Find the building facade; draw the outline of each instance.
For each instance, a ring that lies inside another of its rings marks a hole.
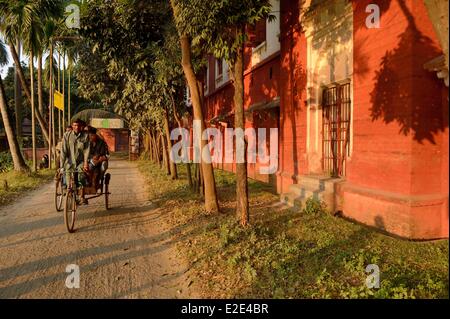
[[[301,207],[310,196],[324,201],[330,211],[403,237],[417,239],[448,238],[448,41],[437,28],[426,1],[418,0],[272,0],[272,13],[277,19],[259,24],[256,28],[257,39],[245,49],[245,70],[244,74],[246,121],[246,127],[263,128],[278,128],[278,171],[271,175],[260,174],[258,164],[249,164],[249,177],[272,184],[284,201]],[[218,128],[222,131],[234,125],[233,89],[227,64],[210,56],[205,87],[205,117],[209,126]],[[218,162],[216,168],[234,171],[234,165]]]

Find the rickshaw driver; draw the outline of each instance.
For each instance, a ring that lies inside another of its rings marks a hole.
[[[97,181],[103,177],[105,173],[108,168],[109,154],[108,146],[106,142],[97,134],[97,129],[93,127],[89,127],[88,131],[89,135],[90,145],[89,168],[89,173],[92,186],[97,187]]]
[[[72,131],[66,132],[63,136],[60,159],[60,167],[64,169],[65,173],[65,180],[64,184],[67,185],[67,182],[70,178],[70,171],[75,169],[75,180],[77,183],[77,187],[81,187],[81,192],[80,196],[84,205],[88,203],[84,193],[84,189],[87,185],[86,175],[89,171],[89,165],[90,143],[88,135],[84,130],[84,122],[78,119],[72,125]]]

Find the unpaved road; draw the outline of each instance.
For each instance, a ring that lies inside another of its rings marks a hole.
[[[53,202],[54,190],[53,183],[45,185],[8,206],[0,208],[0,298],[190,298],[195,297],[191,287],[187,265],[177,253],[174,241],[174,230],[167,226],[164,215],[148,200],[145,183],[135,164],[119,160],[115,160],[110,163],[111,183],[111,211],[105,211],[103,197],[89,201],[91,205],[80,207],[76,224],[77,232],[73,234],[68,234],[63,223],[63,215],[55,211]],[[75,264],[80,268],[80,289],[70,289],[66,287],[66,266]]]

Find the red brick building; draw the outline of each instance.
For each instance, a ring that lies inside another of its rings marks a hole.
[[[247,47],[245,57],[245,102],[247,127],[279,128],[279,167],[275,175],[259,175],[258,164],[249,164],[249,176],[272,184],[285,202],[301,207],[309,196],[324,200],[331,212],[341,211],[344,216],[407,238],[427,239],[448,237],[448,14],[445,40],[433,14],[426,0],[320,0],[272,0],[273,12],[277,20],[257,26],[257,31],[264,30],[262,38],[252,47]],[[226,63],[210,57],[208,66],[205,105],[205,112],[208,123],[223,130],[233,126],[233,88]],[[216,164],[218,168],[234,171],[234,164]]]
[[[111,118],[91,118],[89,122],[92,126],[98,129],[98,133],[106,142],[111,153],[120,152],[129,152],[129,142],[130,130],[126,126],[124,120],[114,114],[109,114]]]
[[[100,128],[99,133],[108,145],[109,151],[113,153],[118,152],[129,152],[129,139],[130,133],[128,129],[114,129]]]

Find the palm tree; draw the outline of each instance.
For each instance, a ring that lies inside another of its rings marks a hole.
[[[44,80],[46,83],[49,90],[50,97],[49,99],[50,103],[49,108],[49,133],[50,139],[54,149],[55,135],[54,109],[52,107],[53,93],[56,81],[53,75],[59,73],[59,62],[58,65],[53,55],[54,49],[66,50],[66,44],[62,42],[54,41],[55,38],[65,37],[69,35],[73,35],[73,30],[68,29],[63,18],[58,19],[58,15],[55,15],[55,17],[45,20],[44,25],[44,36],[41,48],[44,53],[49,50],[49,54],[45,62],[44,76]],[[50,78],[52,78],[52,83],[50,83]],[[49,148],[49,152],[52,153],[52,152]],[[58,115],[60,115],[59,110],[58,111]]]
[[[19,144],[17,138],[11,125],[10,119],[8,111],[6,97],[2,80],[1,75],[0,76],[0,108],[4,126],[12,158],[15,171],[25,172],[29,171],[29,167],[27,166],[20,150]],[[0,40],[0,66],[6,65],[8,61],[7,56],[6,50],[4,44]]]
[[[27,23],[28,29],[22,30],[22,34],[24,45],[24,49],[28,54],[29,58],[31,98],[30,105],[31,103],[32,119],[32,150],[33,171],[37,171],[36,138],[36,123],[35,123],[37,111],[35,107],[34,79],[34,63],[35,53],[40,51],[40,46],[42,42],[43,34],[43,27],[38,16],[37,12],[31,12],[29,18],[29,22]]]
[[[42,87],[43,82],[45,83],[48,89],[49,95],[48,117],[49,131],[48,133],[50,138],[48,144],[53,144],[49,146],[49,154],[52,154],[52,149],[54,146],[54,141],[55,137],[52,132],[53,132],[53,124],[52,122],[54,114],[54,110],[52,104],[52,102],[55,84],[54,77],[50,86],[51,71],[55,75],[57,71],[56,65],[56,61],[53,55],[52,44],[52,38],[57,34],[59,25],[55,19],[47,19],[44,23],[44,36],[42,40],[39,60],[42,61],[42,57],[45,52],[50,52],[49,53],[45,61],[44,72],[44,78],[42,78],[42,63],[40,66],[38,63],[38,73],[41,72],[41,79],[38,75],[38,87]],[[39,98],[41,105],[42,103],[42,94]],[[51,57],[52,61],[49,61]],[[44,106],[42,104],[42,109]]]
[[[70,124],[72,114],[71,109],[71,74],[74,66],[78,58],[78,51],[79,47],[75,45],[71,45],[73,46],[68,46],[67,50],[68,66],[67,71],[68,69],[68,95],[67,93],[68,99],[67,105],[68,109],[68,124]]]
[[[54,49],[50,48],[50,52],[45,60],[44,71],[44,83],[45,83],[49,93],[49,131],[48,133],[50,138],[49,143],[49,154],[52,154],[51,158],[55,156],[54,151],[55,144],[54,121],[54,109],[52,104],[54,88],[56,83],[54,75],[57,71],[56,65],[56,60],[53,54],[53,50]],[[53,162],[50,159],[50,168]]]
[[[23,89],[27,98],[31,105],[32,96],[30,88],[27,84],[24,74],[17,52],[15,45],[15,41],[25,38],[30,38],[30,34],[39,32],[32,28],[42,28],[40,21],[54,17],[56,15],[62,15],[62,0],[17,0],[13,1],[7,0],[0,0],[0,13],[1,31],[4,35],[9,45],[12,57],[17,68],[20,81]],[[48,143],[49,138],[44,118],[39,110],[36,110],[35,114],[43,133],[45,139]],[[32,53],[39,52],[39,50]]]
[[[42,63],[43,55],[50,50],[51,41],[52,37],[56,34],[58,26],[53,18],[44,20],[42,23],[43,27],[43,36],[41,40],[39,50],[37,54],[38,56],[38,98],[39,112],[43,115],[46,111],[43,102],[42,90],[44,81],[48,84],[50,78],[49,73],[44,76],[47,80],[47,81],[43,78],[43,72],[49,72],[51,68],[43,69]],[[50,62],[48,61],[50,54],[46,60],[46,63]],[[53,72],[56,72],[56,68],[55,68]],[[53,64],[55,67],[56,65],[54,62]],[[52,92],[49,91],[51,95]],[[47,67],[47,64],[44,66]]]
[[[17,135],[19,139],[19,143],[21,143],[20,139],[22,138],[22,89],[20,84],[20,80],[19,80],[17,67],[15,65],[14,80],[14,96],[16,121],[15,125],[16,129],[16,135]],[[20,61],[21,48],[21,45],[20,40],[16,42],[19,58]]]
[[[37,54],[37,64],[38,70],[37,68],[38,74],[37,73],[38,89],[38,109],[41,114],[45,114],[45,110],[43,102],[43,74],[42,76],[43,69],[43,65],[42,61],[43,57],[43,53],[40,49]],[[44,119],[45,121],[45,116]]]

